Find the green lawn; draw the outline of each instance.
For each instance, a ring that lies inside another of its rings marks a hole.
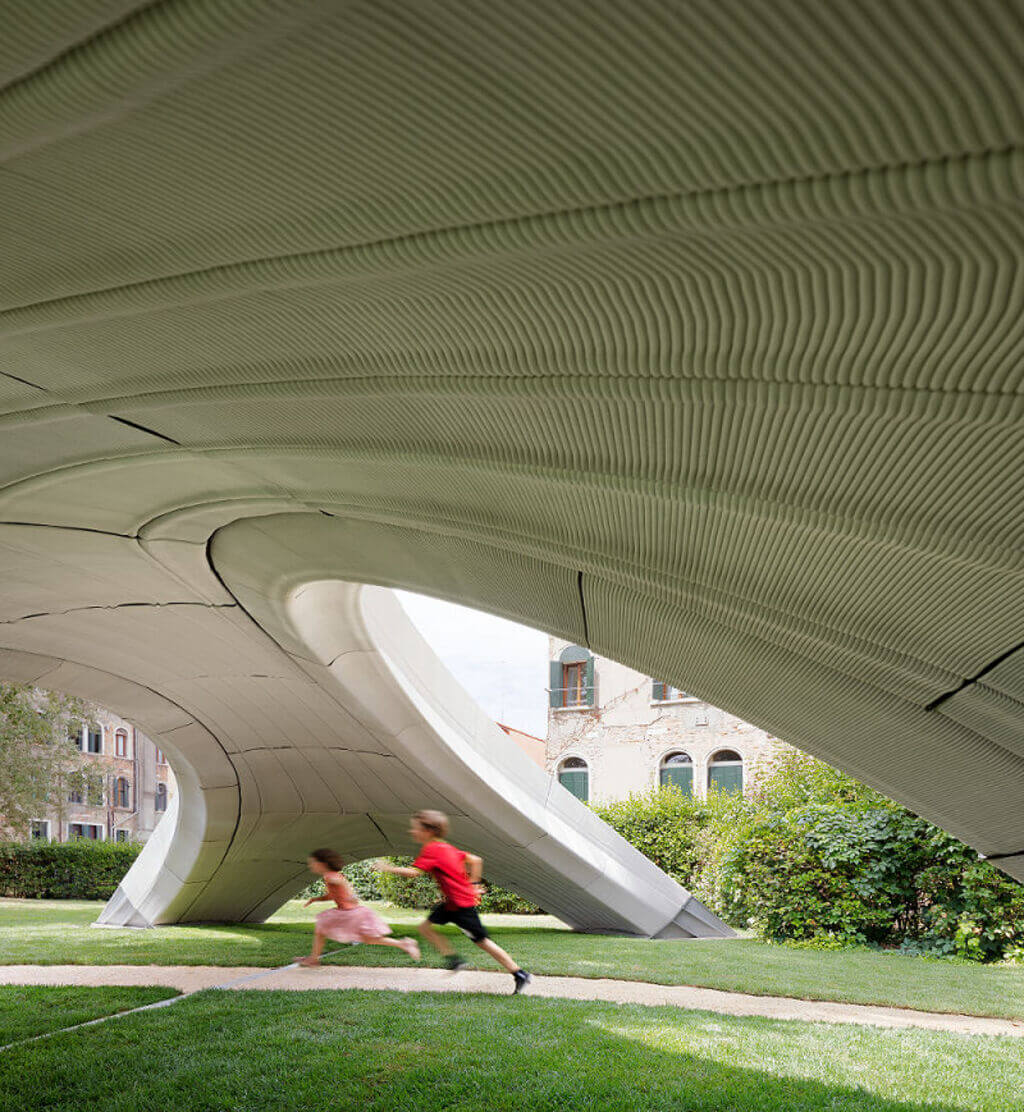
[[[0,1046],[13,1042],[144,1005],[178,995],[176,989],[156,987],[101,987],[0,986]]]
[[[359,1109],[368,1112],[481,1112],[556,1112],[691,1112],[1019,1112],[1024,1079],[1020,1040],[725,1017],[697,1012],[534,999],[357,992],[237,992],[209,991],[172,1006],[17,1047],[0,1054],[0,1109],[21,1112],[25,1109],[206,1112]]]
[[[496,940],[530,970],[544,974],[615,978],[855,1003],[870,1003],[1010,1018],[1024,1018],[1024,967],[987,967],[860,950],[816,952],[769,945],[753,940],[660,942],[575,934],[544,917],[487,916]],[[261,926],[164,927],[151,930],[119,930],[90,928],[102,905],[98,902],[0,900],[0,963],[192,964],[278,966],[309,950],[315,908],[303,911],[294,901]],[[339,965],[402,965],[408,959],[383,948],[350,947],[330,960]],[[400,933],[411,933],[421,913],[379,907]],[[493,968],[486,958],[460,937],[456,944],[480,968]],[[425,948],[425,964],[439,964],[434,954]]]

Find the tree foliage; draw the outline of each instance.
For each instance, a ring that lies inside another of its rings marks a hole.
[[[102,775],[81,752],[70,735],[79,733],[86,719],[86,708],[79,700],[17,684],[0,683],[0,824],[12,838],[28,837],[30,820],[42,817],[43,812],[56,813],[61,821],[65,815],[69,791],[81,791],[84,798],[95,797],[102,789]]]

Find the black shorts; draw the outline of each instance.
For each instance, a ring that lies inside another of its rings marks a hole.
[[[436,925],[452,924],[464,931],[473,942],[479,942],[487,939],[489,935],[480,920],[476,907],[448,908],[443,902],[434,907],[428,917],[428,921]]]

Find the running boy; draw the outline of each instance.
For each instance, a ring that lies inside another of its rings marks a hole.
[[[420,933],[445,957],[447,967],[455,973],[467,965],[434,927],[451,922],[464,931],[475,945],[488,954],[513,976],[514,983],[513,994],[520,993],[531,980],[531,975],[523,969],[489,937],[479,918],[477,907],[479,902],[478,889],[482,875],[482,859],[450,845],[445,839],[448,829],[448,817],[439,811],[425,810],[412,815],[409,834],[422,849],[411,867],[399,867],[380,860],[373,864],[376,870],[407,877],[416,877],[422,872],[428,872],[436,882],[444,898],[419,926]]]

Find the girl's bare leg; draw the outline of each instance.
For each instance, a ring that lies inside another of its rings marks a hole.
[[[395,938],[375,936],[366,936],[359,939],[362,944],[377,944],[401,949],[415,961],[419,961],[421,956],[419,947],[415,940],[410,938]]]
[[[314,966],[319,964],[324,945],[324,935],[315,930],[313,949],[309,956],[298,959],[300,964],[306,966]]]

